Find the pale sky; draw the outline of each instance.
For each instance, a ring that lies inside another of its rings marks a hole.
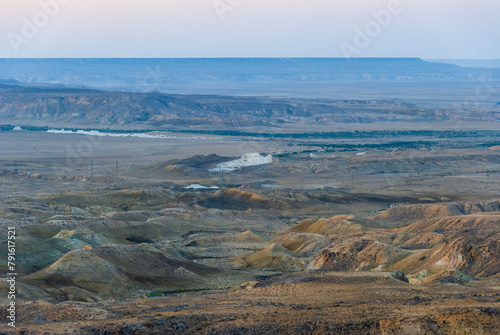
[[[0,57],[247,57],[343,57],[348,53],[350,57],[418,57],[426,59],[500,59],[500,1],[496,0],[199,0],[3,0],[0,15]],[[378,22],[373,14],[382,12],[387,15],[381,15]]]

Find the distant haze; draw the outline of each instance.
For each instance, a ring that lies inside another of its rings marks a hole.
[[[490,68],[500,68],[500,59],[487,59],[489,60],[482,59],[446,59],[440,59],[436,60],[426,60],[432,62],[445,63],[452,64],[464,67]]]
[[[61,88],[65,87],[88,88],[111,91],[144,92],[160,92],[168,94],[247,95],[341,99],[399,99],[408,102],[455,104],[471,97],[475,104],[497,105],[500,88],[500,68],[468,68],[450,64],[427,62],[417,58],[357,58],[353,59],[335,58],[247,58],[145,59],[73,59],[0,59],[0,85],[21,85]]]
[[[500,2],[488,0],[399,0],[155,0],[22,0],[4,0],[0,14],[0,58],[19,57],[33,58],[44,57],[284,57],[419,57],[429,59],[500,59],[500,44],[496,41],[500,28]]]

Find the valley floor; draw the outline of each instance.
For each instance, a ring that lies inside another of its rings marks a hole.
[[[393,132],[352,134],[353,138],[264,138],[200,134],[170,138],[91,137],[83,135],[17,131],[0,132],[0,269],[7,274],[7,227],[16,228],[16,290],[17,326],[14,330],[6,324],[8,283],[4,277],[0,282],[0,334],[395,334],[500,334],[500,150],[497,132],[459,132],[454,134]],[[229,161],[248,161],[249,156],[253,165],[222,172]]]
[[[313,271],[275,277],[256,283],[251,283],[245,288],[231,292],[223,291],[213,291],[186,295],[174,294],[164,297],[97,303],[67,302],[57,304],[40,301],[22,303],[19,309],[20,324],[15,332],[20,334],[248,334],[497,334],[500,327],[500,307],[499,280],[482,281],[466,286],[439,284],[417,286],[396,280],[388,273],[366,272],[346,273]],[[13,333],[6,325],[0,327],[0,333]]]

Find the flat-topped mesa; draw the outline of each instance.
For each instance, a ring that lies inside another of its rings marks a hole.
[[[465,215],[477,213],[500,212],[500,200],[491,200],[493,201],[475,202],[461,202],[437,204],[419,204],[395,206],[380,213],[373,217],[374,220],[390,222],[410,222],[425,219],[448,217],[449,216]]]

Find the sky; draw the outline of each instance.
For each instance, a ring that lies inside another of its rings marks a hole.
[[[147,58],[168,57],[355,57],[419,57],[425,59],[500,59],[500,19],[500,1],[493,0],[195,0],[3,0],[0,15],[0,58],[142,57]]]

